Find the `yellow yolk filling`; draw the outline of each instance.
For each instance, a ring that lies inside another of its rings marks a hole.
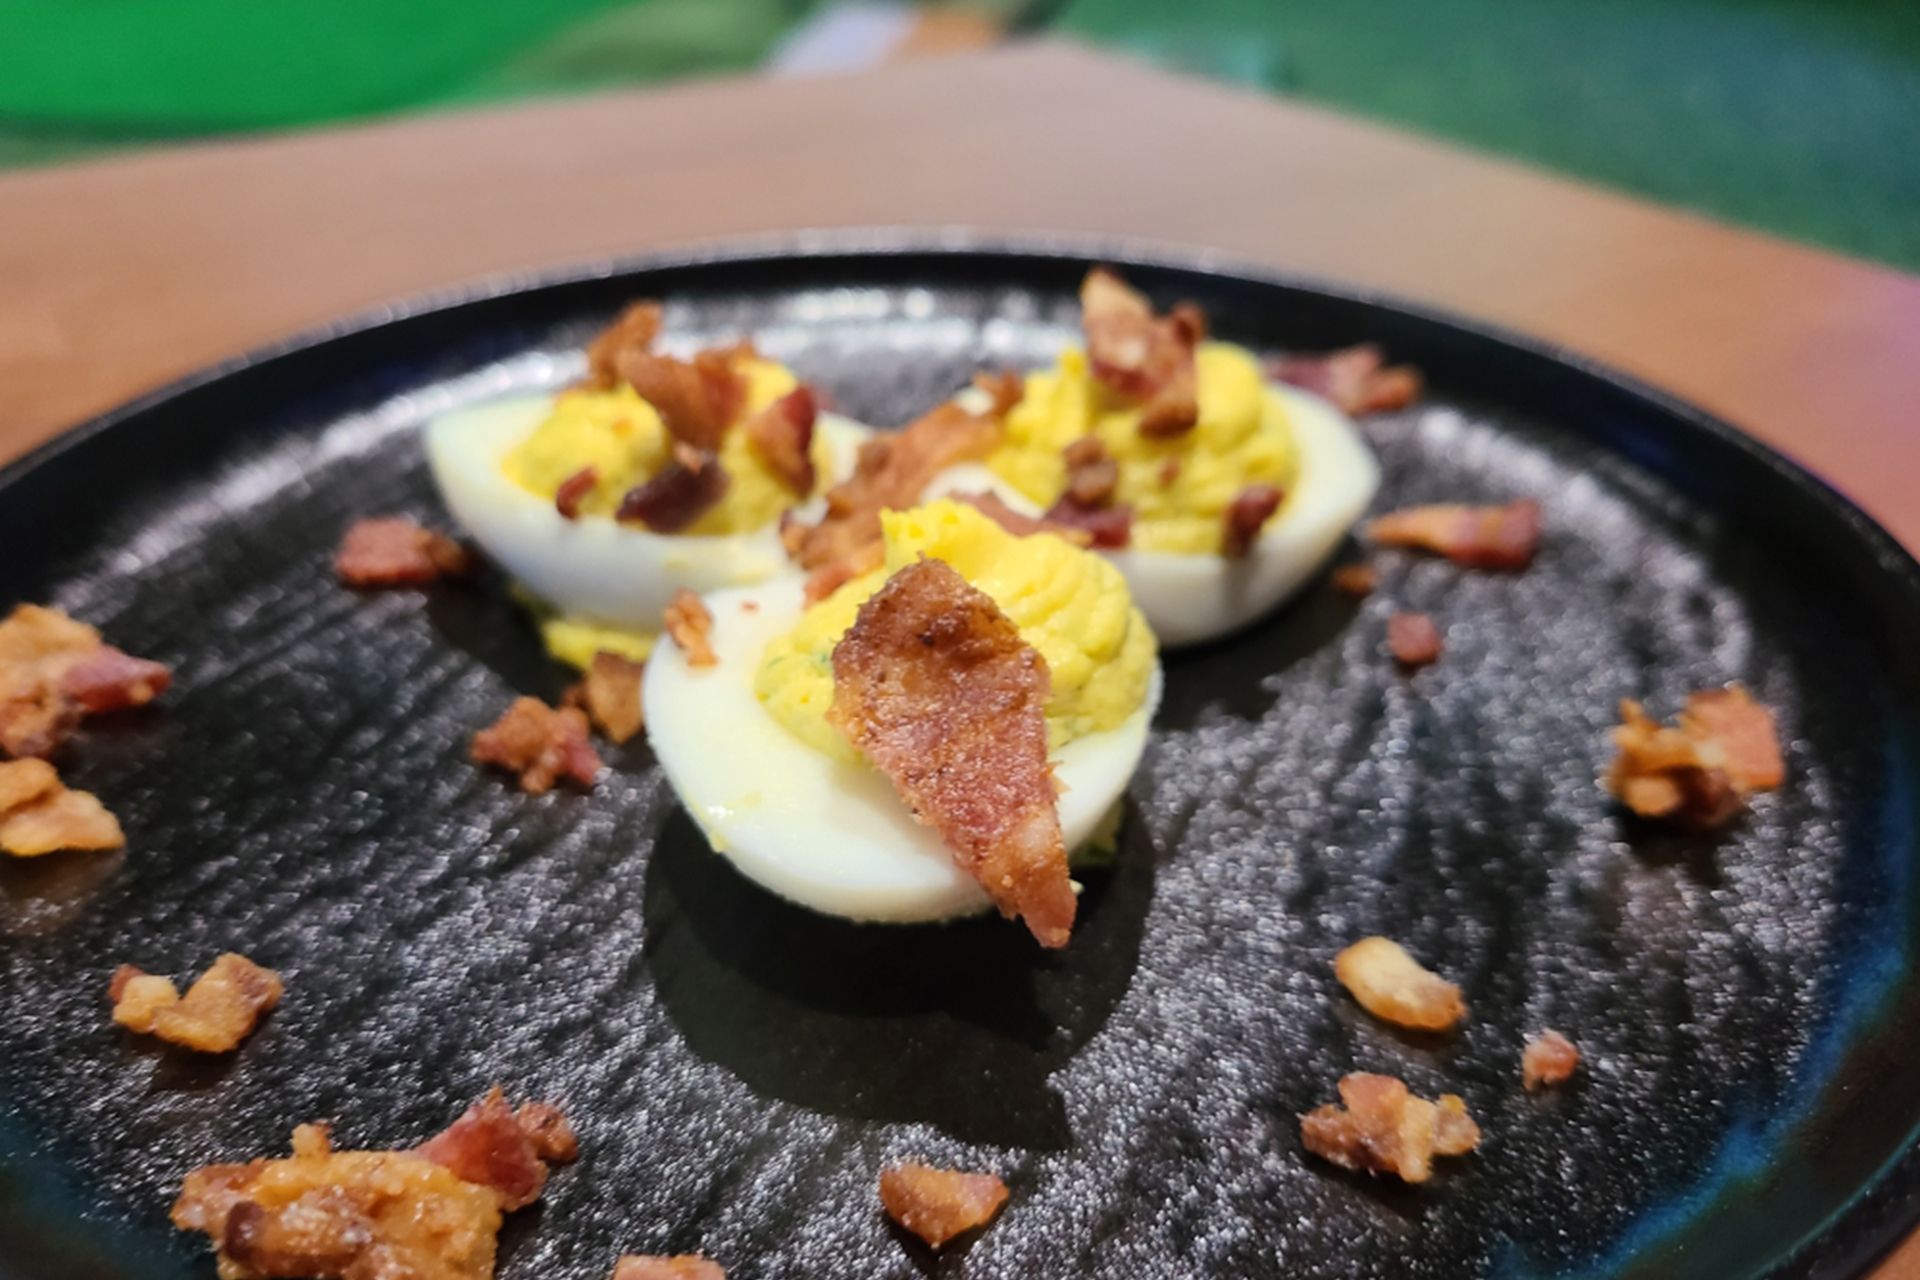
[[[805,612],[792,630],[768,643],[755,677],[755,693],[773,716],[812,747],[842,759],[858,760],[856,749],[824,718],[833,698],[832,650],[853,623],[859,608],[895,572],[923,555],[944,561],[995,602],[1046,661],[1051,675],[1051,695],[1045,710],[1052,749],[1078,738],[1119,728],[1145,701],[1156,663],[1157,640],[1132,601],[1123,576],[1109,562],[1050,533],[1016,538],[969,505],[942,499],[908,511],[883,512],[886,566],[847,583]]]
[[[1254,356],[1243,348],[1225,343],[1204,343],[1196,353],[1199,417],[1193,430],[1169,440],[1146,439],[1138,432],[1139,408],[1113,402],[1092,378],[1085,353],[1075,348],[1064,352],[1055,368],[1027,375],[1023,400],[1007,415],[1005,439],[986,460],[988,467],[1031,500],[1047,507],[1061,496],[1067,482],[1062,451],[1075,440],[1091,435],[1100,439],[1120,468],[1115,501],[1133,507],[1132,547],[1191,555],[1221,551],[1226,507],[1245,486],[1264,482],[1287,492],[1298,474],[1298,460],[1285,401],[1265,380]]]

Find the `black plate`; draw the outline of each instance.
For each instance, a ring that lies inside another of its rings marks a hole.
[[[1380,503],[1540,496],[1550,530],[1536,567],[1512,577],[1383,555],[1382,589],[1358,605],[1317,586],[1279,617],[1226,643],[1168,658],[1168,699],[1131,797],[1118,870],[1091,883],[1073,946],[1048,956],[1000,921],[906,930],[845,925],[792,909],[751,888],[706,850],[637,743],[594,794],[529,798],[465,763],[467,738],[515,693],[563,685],[498,584],[359,597],[333,584],[328,554],[352,517],[397,509],[439,518],[415,428],[447,403],[570,376],[578,343],[626,299],[659,294],[683,331],[749,332],[868,421],[901,423],[988,366],[1042,363],[1071,331],[1087,246],[931,247],[862,237],[649,261],[402,308],[249,357],[102,418],[0,474],[0,602],[52,601],[178,671],[162,710],[91,729],[69,754],[72,781],[102,793],[132,833],[127,854],[0,866],[0,1272],[35,1278],[211,1275],[203,1244],[166,1226],[169,1196],[196,1163],[278,1152],[295,1122],[331,1115],[347,1144],[400,1144],[431,1133],[492,1080],[572,1102],[587,1154],[506,1230],[503,1276],[603,1278],[618,1251],[705,1250],[741,1276],[1065,1277],[1853,1274],[1916,1216],[1920,993],[1914,974],[1920,575],[1906,553],[1830,490],[1717,421],[1567,355],[1429,314],[1324,288],[1104,251],[1159,297],[1201,300],[1222,335],[1268,350],[1375,340],[1426,370],[1433,392],[1420,408],[1365,424],[1388,475]],[[1779,713],[1791,780],[1717,841],[1681,840],[1625,822],[1596,784],[1620,696],[1669,714],[1689,688],[1743,679]],[[1485,1148],[1416,1190],[1335,1173],[1300,1153],[1295,1120],[1354,1068],[1400,1073],[1422,1092],[1460,1091],[1488,1133]],[[115,964],[194,971],[228,947],[287,972],[286,1003],[233,1058],[189,1061],[114,1029],[102,993]],[[1409,1040],[1360,1015],[1329,977],[1334,951],[1367,932],[1393,935],[1464,984],[1474,1017],[1453,1040]],[[1015,1191],[1003,1219],[940,1261],[884,1225],[873,1192],[881,1163],[903,1155],[1003,1170]],[[1532,1097],[1517,1086],[1522,1034],[1548,1024],[1578,1039],[1588,1063],[1575,1085]],[[1379,650],[1387,612],[1425,608],[1450,627],[1443,662],[1407,678]]]

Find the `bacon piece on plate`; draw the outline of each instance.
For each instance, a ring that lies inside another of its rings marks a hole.
[[[585,789],[592,789],[602,765],[588,738],[588,720],[576,707],[553,708],[533,697],[518,697],[497,722],[475,734],[470,755],[475,764],[494,766],[518,774],[520,788],[529,794],[543,794],[564,778]]]
[[[996,372],[980,372],[975,374],[972,380],[973,387],[984,393],[990,400],[990,413],[997,418],[1003,418],[1024,399],[1025,381],[1021,374],[1008,369]]]
[[[1047,510],[1043,518],[1047,523],[1082,534],[1087,545],[1097,548],[1116,549],[1125,547],[1130,543],[1133,508],[1129,505],[1123,504],[1094,507],[1081,506],[1064,497]]]
[[[568,691],[564,703],[584,710],[595,727],[616,744],[624,744],[635,736],[644,725],[641,690],[645,664],[605,650],[596,652],[581,682]]]
[[[108,986],[115,1022],[137,1032],[152,1035],[182,1047],[205,1053],[226,1053],[235,1050],[280,999],[284,988],[279,974],[235,953],[225,953],[181,996],[170,980],[150,975],[131,965],[121,965]]]
[[[860,609],[855,622],[833,651],[834,699],[827,718],[889,779],[918,822],[935,829],[961,868],[977,879],[1004,915],[1021,917],[1044,947],[1063,947],[1070,934],[1076,903],[1068,872],[1043,714],[1051,686],[1047,664],[993,601],[942,561],[923,559],[898,571]]]
[[[491,1188],[498,1194],[502,1210],[510,1211],[538,1200],[548,1177],[547,1160],[570,1160],[577,1155],[577,1142],[562,1113],[550,1104],[526,1104],[517,1112],[506,1102],[504,1091],[497,1085],[439,1134],[414,1149],[415,1153],[452,1171],[464,1181]],[[558,1157],[544,1153],[551,1151],[563,1153]]]
[[[1395,661],[1406,668],[1415,668],[1435,663],[1443,653],[1444,644],[1442,633],[1430,617],[1424,613],[1401,611],[1390,615],[1387,625],[1387,646]]]
[[[665,611],[665,628],[668,634],[687,655],[686,662],[689,667],[712,667],[719,661],[710,644],[710,639],[714,618],[701,598],[686,588],[679,588]]]
[[[1330,581],[1336,591],[1353,598],[1361,598],[1371,593],[1377,584],[1377,574],[1372,566],[1362,563],[1340,565],[1330,573]]]
[[[78,706],[83,716],[146,706],[164,693],[171,683],[171,671],[164,664],[132,656],[112,646],[104,644],[66,670],[61,681],[61,692]]]
[[[726,1280],[726,1273],[719,1265],[700,1255],[624,1255],[617,1261],[612,1280]]]
[[[1370,936],[1345,948],[1335,959],[1335,977],[1371,1015],[1399,1026],[1428,1031],[1449,1030],[1464,1018],[1468,1010],[1459,987],[1424,968],[1398,944],[1384,937]]]
[[[1380,348],[1372,344],[1362,344],[1323,354],[1282,356],[1268,363],[1269,376],[1321,396],[1350,415],[1401,409],[1417,400],[1424,384],[1418,370],[1409,365],[1386,366]]]
[[[335,559],[336,574],[345,585],[363,589],[427,585],[446,577],[470,573],[474,561],[469,551],[447,535],[426,529],[407,517],[378,517],[359,520],[347,530]]]
[[[904,1163],[884,1169],[879,1180],[880,1199],[888,1216],[936,1250],[963,1233],[988,1224],[998,1213],[1010,1195],[1004,1180],[995,1175],[941,1169],[917,1163]]]
[[[1301,1117],[1302,1141],[1309,1151],[1345,1169],[1394,1175],[1411,1184],[1429,1179],[1433,1156],[1464,1155],[1478,1147],[1482,1134],[1457,1095],[1444,1095],[1434,1103],[1415,1097],[1397,1077],[1355,1072],[1338,1082],[1342,1105],[1326,1104]]]
[[[134,657],[104,642],[96,630],[56,610],[22,604],[0,622],[0,757],[48,756],[60,746],[82,717],[146,705],[165,692],[172,675],[165,665]]]
[[[1252,484],[1241,489],[1228,505],[1223,515],[1224,525],[1222,555],[1229,559],[1243,558],[1251,551],[1268,519],[1277,511],[1285,496],[1277,487],[1265,484]]]
[[[568,520],[577,519],[584,501],[598,485],[598,473],[596,468],[590,465],[581,468],[561,482],[555,493],[555,507],[559,515]]]
[[[1368,525],[1368,538],[1381,545],[1432,551],[1466,567],[1506,570],[1524,570],[1535,554],[1541,534],[1541,511],[1539,503],[1528,498],[1504,505],[1480,506],[1440,504],[1403,509],[1377,517]]]
[[[1723,756],[1722,766],[1735,786],[1745,792],[1775,789],[1784,781],[1785,769],[1772,716],[1767,708],[1754,700],[1744,687],[1736,684],[1719,689],[1697,691],[1691,694],[1678,720],[1683,732],[1698,741],[1716,742]]]
[[[1150,438],[1172,438],[1192,429],[1198,421],[1196,347],[1206,333],[1205,315],[1188,303],[1163,317],[1156,317],[1147,299],[1106,268],[1094,268],[1084,279],[1080,293],[1088,358],[1095,379],[1117,395],[1141,403],[1140,434]]]
[[[615,513],[616,521],[643,523],[650,531],[666,534],[677,533],[694,523],[702,514],[722,500],[730,486],[731,478],[714,454],[683,443],[675,443],[670,460],[658,473],[626,493]]]
[[[811,494],[817,481],[816,470],[811,453],[819,405],[811,388],[802,385],[749,418],[745,426],[748,442],[756,454],[788,490],[803,497]]]
[[[1570,1078],[1579,1065],[1580,1053],[1576,1046],[1559,1032],[1547,1030],[1528,1039],[1523,1049],[1522,1060],[1523,1085],[1528,1091],[1558,1085]]]
[[[1753,792],[1774,789],[1784,781],[1784,766],[1771,713],[1737,684],[1721,689],[1692,693],[1676,727],[1662,727],[1634,699],[1621,702],[1622,724],[1611,733],[1618,752],[1606,780],[1608,789],[1637,814],[1702,831],[1722,825],[1739,813]]]
[[[35,857],[59,851],[96,851],[120,848],[126,843],[119,823],[92,793],[67,789],[51,765],[34,757],[13,761],[0,761],[0,852],[19,857]]]

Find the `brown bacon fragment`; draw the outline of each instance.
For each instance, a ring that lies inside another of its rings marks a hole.
[[[336,574],[345,585],[362,589],[427,585],[449,576],[463,576],[473,569],[473,558],[467,550],[449,536],[426,529],[407,517],[379,517],[359,520],[347,530],[335,559]]]
[[[1459,987],[1424,968],[1396,943],[1381,936],[1369,936],[1345,948],[1335,959],[1335,977],[1370,1014],[1394,1025],[1426,1031],[1448,1031],[1466,1017],[1467,1009]]]
[[[61,787],[57,772],[52,765],[38,758],[26,758],[14,761],[0,762],[0,817],[54,792]]]
[[[1079,505],[1064,497],[1047,510],[1042,518],[1049,524],[1079,533],[1086,539],[1086,544],[1096,548],[1109,549],[1123,548],[1130,543],[1133,513],[1132,506],[1123,504],[1091,508]]]
[[[561,780],[570,780],[585,790],[593,788],[602,764],[588,739],[588,722],[584,713],[573,707],[552,708],[534,697],[518,697],[496,723],[476,733],[469,757],[478,765],[499,767],[519,775],[519,786],[529,794],[543,794]]]
[[[719,1265],[700,1255],[624,1255],[618,1260],[611,1280],[726,1280],[726,1273]]]
[[[1225,529],[1221,554],[1228,559],[1242,558],[1250,552],[1267,520],[1278,510],[1284,496],[1278,488],[1264,484],[1252,484],[1242,489],[1227,506],[1223,516]]]
[[[582,504],[598,485],[598,473],[596,468],[590,465],[581,468],[561,482],[555,493],[555,506],[559,515],[568,520],[578,519]]]
[[[0,852],[19,857],[36,857],[59,851],[96,851],[120,848],[126,843],[119,823],[92,793],[70,790],[61,783],[53,767],[36,757],[0,762]]]
[[[745,426],[749,445],[780,482],[797,495],[803,497],[812,494],[817,478],[811,451],[818,411],[816,399],[811,389],[803,384],[749,418]]]
[[[1529,1038],[1524,1047],[1522,1057],[1523,1086],[1529,1091],[1544,1087],[1556,1086],[1570,1078],[1579,1065],[1580,1053],[1576,1046],[1559,1032],[1549,1029]]]
[[[1004,1181],[996,1175],[941,1169],[917,1163],[903,1163],[886,1168],[879,1177],[879,1195],[888,1217],[938,1250],[959,1235],[990,1223],[1008,1199],[1009,1191]]]
[[[1345,1169],[1396,1176],[1409,1183],[1425,1182],[1431,1175],[1431,1159],[1436,1155],[1463,1155],[1478,1147],[1481,1135],[1459,1096],[1448,1094],[1433,1103],[1412,1095],[1403,1082],[1391,1076],[1355,1072],[1342,1078],[1338,1085],[1343,1105],[1326,1104],[1301,1117],[1302,1144],[1311,1152]]]
[[[1070,935],[1076,904],[1067,866],[1043,715],[1051,681],[1045,661],[992,600],[943,562],[923,558],[897,572],[861,607],[854,624],[833,650],[834,699],[827,718],[890,779],[918,822],[935,829],[961,869],[976,878],[1004,915],[1021,917],[1044,947],[1063,947]]]
[[[697,668],[717,665],[718,659],[710,644],[713,616],[703,601],[687,588],[679,588],[665,611],[665,628],[668,634],[685,653],[687,666]]]
[[[1368,525],[1367,536],[1379,545],[1427,550],[1467,567],[1506,570],[1523,570],[1531,561],[1537,549],[1541,531],[1540,503],[1526,499],[1500,506],[1440,504],[1403,509],[1377,517]]]
[[[159,696],[170,685],[171,673],[164,665],[135,657],[103,642],[98,631],[55,610],[22,604],[0,622],[0,757],[51,756],[83,717],[145,705]]]
[[[497,1085],[443,1131],[414,1149],[414,1153],[446,1168],[466,1182],[491,1188],[498,1194],[500,1207],[508,1212],[538,1200],[549,1174],[540,1143],[505,1099],[504,1091]],[[562,1114],[550,1104],[529,1104],[541,1107],[540,1120],[549,1146],[556,1137],[562,1148],[577,1154],[577,1144]]]
[[[1618,752],[1606,780],[1607,788],[1639,816],[1669,821],[1694,830],[1707,830],[1724,824],[1740,812],[1752,792],[1776,788],[1784,779],[1784,766],[1771,714],[1739,685],[1691,694],[1676,727],[1663,727],[1649,717],[1638,701],[1621,701],[1622,724],[1611,733]]]
[[[1149,438],[1167,439],[1191,430],[1198,420],[1197,377],[1194,353],[1206,330],[1204,315],[1190,303],[1177,307],[1166,317],[1156,317],[1147,299],[1106,268],[1094,268],[1084,279],[1081,290],[1083,327],[1090,367],[1096,380],[1118,396],[1141,402],[1140,434]]]
[[[1014,509],[993,492],[977,493],[956,493],[948,495],[953,501],[972,506],[1009,533],[1021,537],[1042,533],[1052,533],[1082,547],[1091,545],[1091,535],[1084,530],[1055,521],[1046,516],[1036,517],[1026,515]]]
[[[131,656],[112,645],[102,645],[67,669],[61,679],[60,692],[75,703],[83,716],[136,708],[150,704],[171,685],[171,671],[164,664]]]
[[[668,433],[680,442],[703,452],[717,452],[725,433],[740,409],[745,393],[744,381],[733,371],[729,352],[701,351],[691,360],[626,348],[617,355],[614,366],[619,379],[632,386],[636,393],[657,411]]]
[[[1063,496],[1077,506],[1093,508],[1107,505],[1114,497],[1119,481],[1119,466],[1098,437],[1086,436],[1072,442],[1062,451],[1066,472],[1066,482]]]
[[[198,1052],[219,1054],[233,1051],[253,1031],[262,1017],[276,1006],[283,992],[283,982],[275,971],[261,967],[240,954],[223,953],[182,997],[168,979],[148,975],[133,965],[121,965],[108,984],[115,1022],[136,1032],[148,1034]]]
[[[640,691],[645,664],[605,650],[596,652],[580,683],[568,690],[563,700],[564,704],[585,711],[593,725],[618,746],[631,740],[645,724]]]
[[[569,1120],[557,1105],[545,1102],[526,1102],[515,1111],[516,1122],[532,1143],[536,1154],[547,1163],[570,1163],[579,1157],[578,1138]]]
[[[650,351],[662,325],[662,308],[658,302],[643,299],[626,307],[610,326],[591,341],[587,348],[589,370],[588,383],[601,389],[613,389],[620,380],[618,365],[623,353]]]
[[[677,442],[665,467],[624,496],[614,515],[617,521],[642,523],[651,531],[670,535],[685,529],[724,497],[732,480],[714,454]]]
[[[1333,588],[1342,594],[1355,598],[1361,598],[1371,593],[1377,584],[1377,574],[1372,566],[1362,563],[1339,565],[1331,572],[1330,579]]]
[[[1443,653],[1444,644],[1442,633],[1428,614],[1400,610],[1390,616],[1387,623],[1387,647],[1395,661],[1404,667],[1415,668],[1435,663]]]
[[[1268,376],[1319,395],[1350,415],[1401,409],[1417,400],[1424,384],[1418,370],[1409,365],[1386,366],[1380,348],[1373,344],[1362,344],[1324,354],[1281,356],[1268,363]]]
[[[995,418],[1003,418],[1024,399],[1025,381],[1021,374],[1008,369],[996,372],[980,372],[975,374],[972,380],[973,387],[986,394],[990,401],[989,411]]]

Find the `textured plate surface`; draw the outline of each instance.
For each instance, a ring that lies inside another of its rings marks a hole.
[[[552,697],[564,682],[497,583],[358,597],[334,585],[329,552],[354,516],[400,509],[438,520],[416,429],[443,407],[572,377],[579,341],[629,297],[664,295],[676,333],[755,336],[869,422],[901,423],[988,366],[1041,364],[1073,331],[1081,258],[1044,252],[893,250],[687,259],[486,295],[293,344],[131,407],[0,475],[0,603],[51,601],[178,672],[162,709],[90,729],[69,753],[70,775],[123,815],[128,852],[0,866],[0,1273],[43,1279],[211,1275],[201,1243],[166,1226],[171,1191],[196,1163],[280,1152],[294,1123],[330,1115],[348,1145],[401,1145],[433,1132],[490,1082],[571,1102],[586,1154],[506,1229],[503,1276],[601,1278],[619,1251],[706,1251],[738,1277],[1058,1277],[1852,1274],[1914,1215],[1920,1001],[1913,971],[1920,588],[1911,559],[1819,484],[1695,412],[1528,345],[1365,299],[1194,268],[1136,263],[1130,274],[1162,300],[1197,297],[1223,336],[1269,350],[1377,340],[1425,369],[1433,391],[1419,408],[1364,424],[1387,472],[1380,504],[1538,495],[1549,531],[1535,569],[1506,577],[1384,554],[1380,590],[1356,604],[1318,585],[1279,617],[1223,644],[1170,657],[1166,705],[1130,797],[1118,868],[1090,884],[1072,947],[1048,956],[999,921],[902,930],[837,924],[769,900],[707,851],[636,742],[593,794],[529,798],[465,763],[467,739],[519,690]],[[1625,821],[1596,786],[1620,696],[1670,715],[1688,689],[1738,678],[1778,711],[1791,779],[1717,841],[1679,840]],[[1356,1068],[1464,1094],[1488,1142],[1417,1190],[1337,1174],[1300,1153],[1295,1119]],[[114,1029],[102,993],[113,965],[193,972],[230,947],[287,973],[284,1005],[232,1059],[186,1060]],[[1464,985],[1474,1016],[1452,1040],[1401,1037],[1361,1015],[1330,980],[1331,955],[1365,932],[1391,934]],[[1015,1195],[998,1225],[938,1260],[882,1222],[875,1171],[903,1155],[1003,1171]],[[1566,1031],[1587,1054],[1577,1084],[1529,1097],[1516,1078],[1521,1038],[1542,1025]],[[1380,649],[1394,607],[1429,610],[1448,630],[1441,664],[1404,677]]]

